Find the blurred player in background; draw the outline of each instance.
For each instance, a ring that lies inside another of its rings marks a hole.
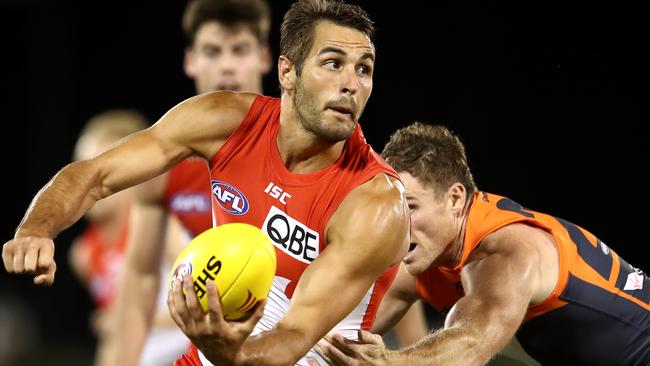
[[[106,340],[110,338],[114,321],[114,303],[119,275],[123,267],[124,258],[129,230],[129,221],[133,200],[133,189],[127,189],[97,203],[84,214],[87,225],[82,233],[73,242],[69,251],[69,263],[73,271],[87,289],[96,307],[91,316],[90,325],[97,339],[96,365],[101,365],[104,361]],[[148,127],[148,123],[143,115],[133,110],[112,109],[98,114],[89,119],[79,135],[74,151],[74,161],[89,159],[99,154],[126,136]]]
[[[110,365],[135,365],[139,361],[141,366],[169,365],[188,349],[189,341],[171,320],[166,304],[167,289],[170,267],[182,247],[166,245],[165,236],[178,236],[179,221],[185,242],[212,226],[210,181],[208,165],[201,159],[187,159],[167,173],[135,188],[135,200],[132,218],[132,231],[121,290],[117,320],[120,325],[112,349]],[[182,26],[187,42],[184,61],[185,74],[194,81],[197,94],[226,90],[262,93],[263,76],[271,70],[272,63],[268,40],[271,21],[270,8],[265,0],[194,0],[187,3],[182,19]],[[165,320],[166,327],[158,326],[150,332],[154,312],[160,324]]]

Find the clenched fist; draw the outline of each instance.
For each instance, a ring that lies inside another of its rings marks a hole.
[[[34,283],[37,285],[50,285],[53,283],[56,269],[56,264],[54,260],[54,243],[52,239],[32,236],[25,236],[12,239],[4,244],[2,252],[2,259],[7,272],[12,273],[30,273],[35,274]]]

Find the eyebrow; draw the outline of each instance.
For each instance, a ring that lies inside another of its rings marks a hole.
[[[329,52],[338,54],[342,56],[347,56],[347,53],[341,49],[336,47],[333,47],[329,46],[331,47],[326,47],[321,50],[318,54],[320,55],[322,54],[329,53]],[[369,59],[372,61],[376,60],[375,59],[374,54],[370,53],[366,52],[368,53],[364,53],[361,57],[362,60]]]

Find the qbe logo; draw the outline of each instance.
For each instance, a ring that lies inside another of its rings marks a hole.
[[[242,215],[248,212],[249,208],[249,203],[247,199],[241,191],[235,187],[225,182],[213,180],[212,179],[211,184],[212,195],[216,198],[217,203],[227,212],[236,215]]]
[[[319,233],[311,229],[305,225],[274,206],[272,206],[268,213],[263,225],[262,229],[271,240],[276,247],[296,259],[304,263],[310,264],[319,254]]]

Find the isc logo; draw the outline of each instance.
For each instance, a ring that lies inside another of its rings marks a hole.
[[[291,198],[291,194],[290,194],[286,192],[280,187],[272,182],[269,182],[269,183],[265,189],[264,192],[268,194],[272,197],[278,199],[281,203],[286,205],[287,204],[286,199]]]
[[[309,264],[319,255],[319,233],[309,228],[302,223],[294,219],[273,205],[268,213],[264,223],[262,229],[271,240],[276,247],[299,261]]]
[[[242,215],[246,213],[250,207],[247,199],[241,191],[235,187],[227,183],[219,181],[213,180],[211,182],[212,195],[216,198],[217,203],[226,211],[235,215]]]

